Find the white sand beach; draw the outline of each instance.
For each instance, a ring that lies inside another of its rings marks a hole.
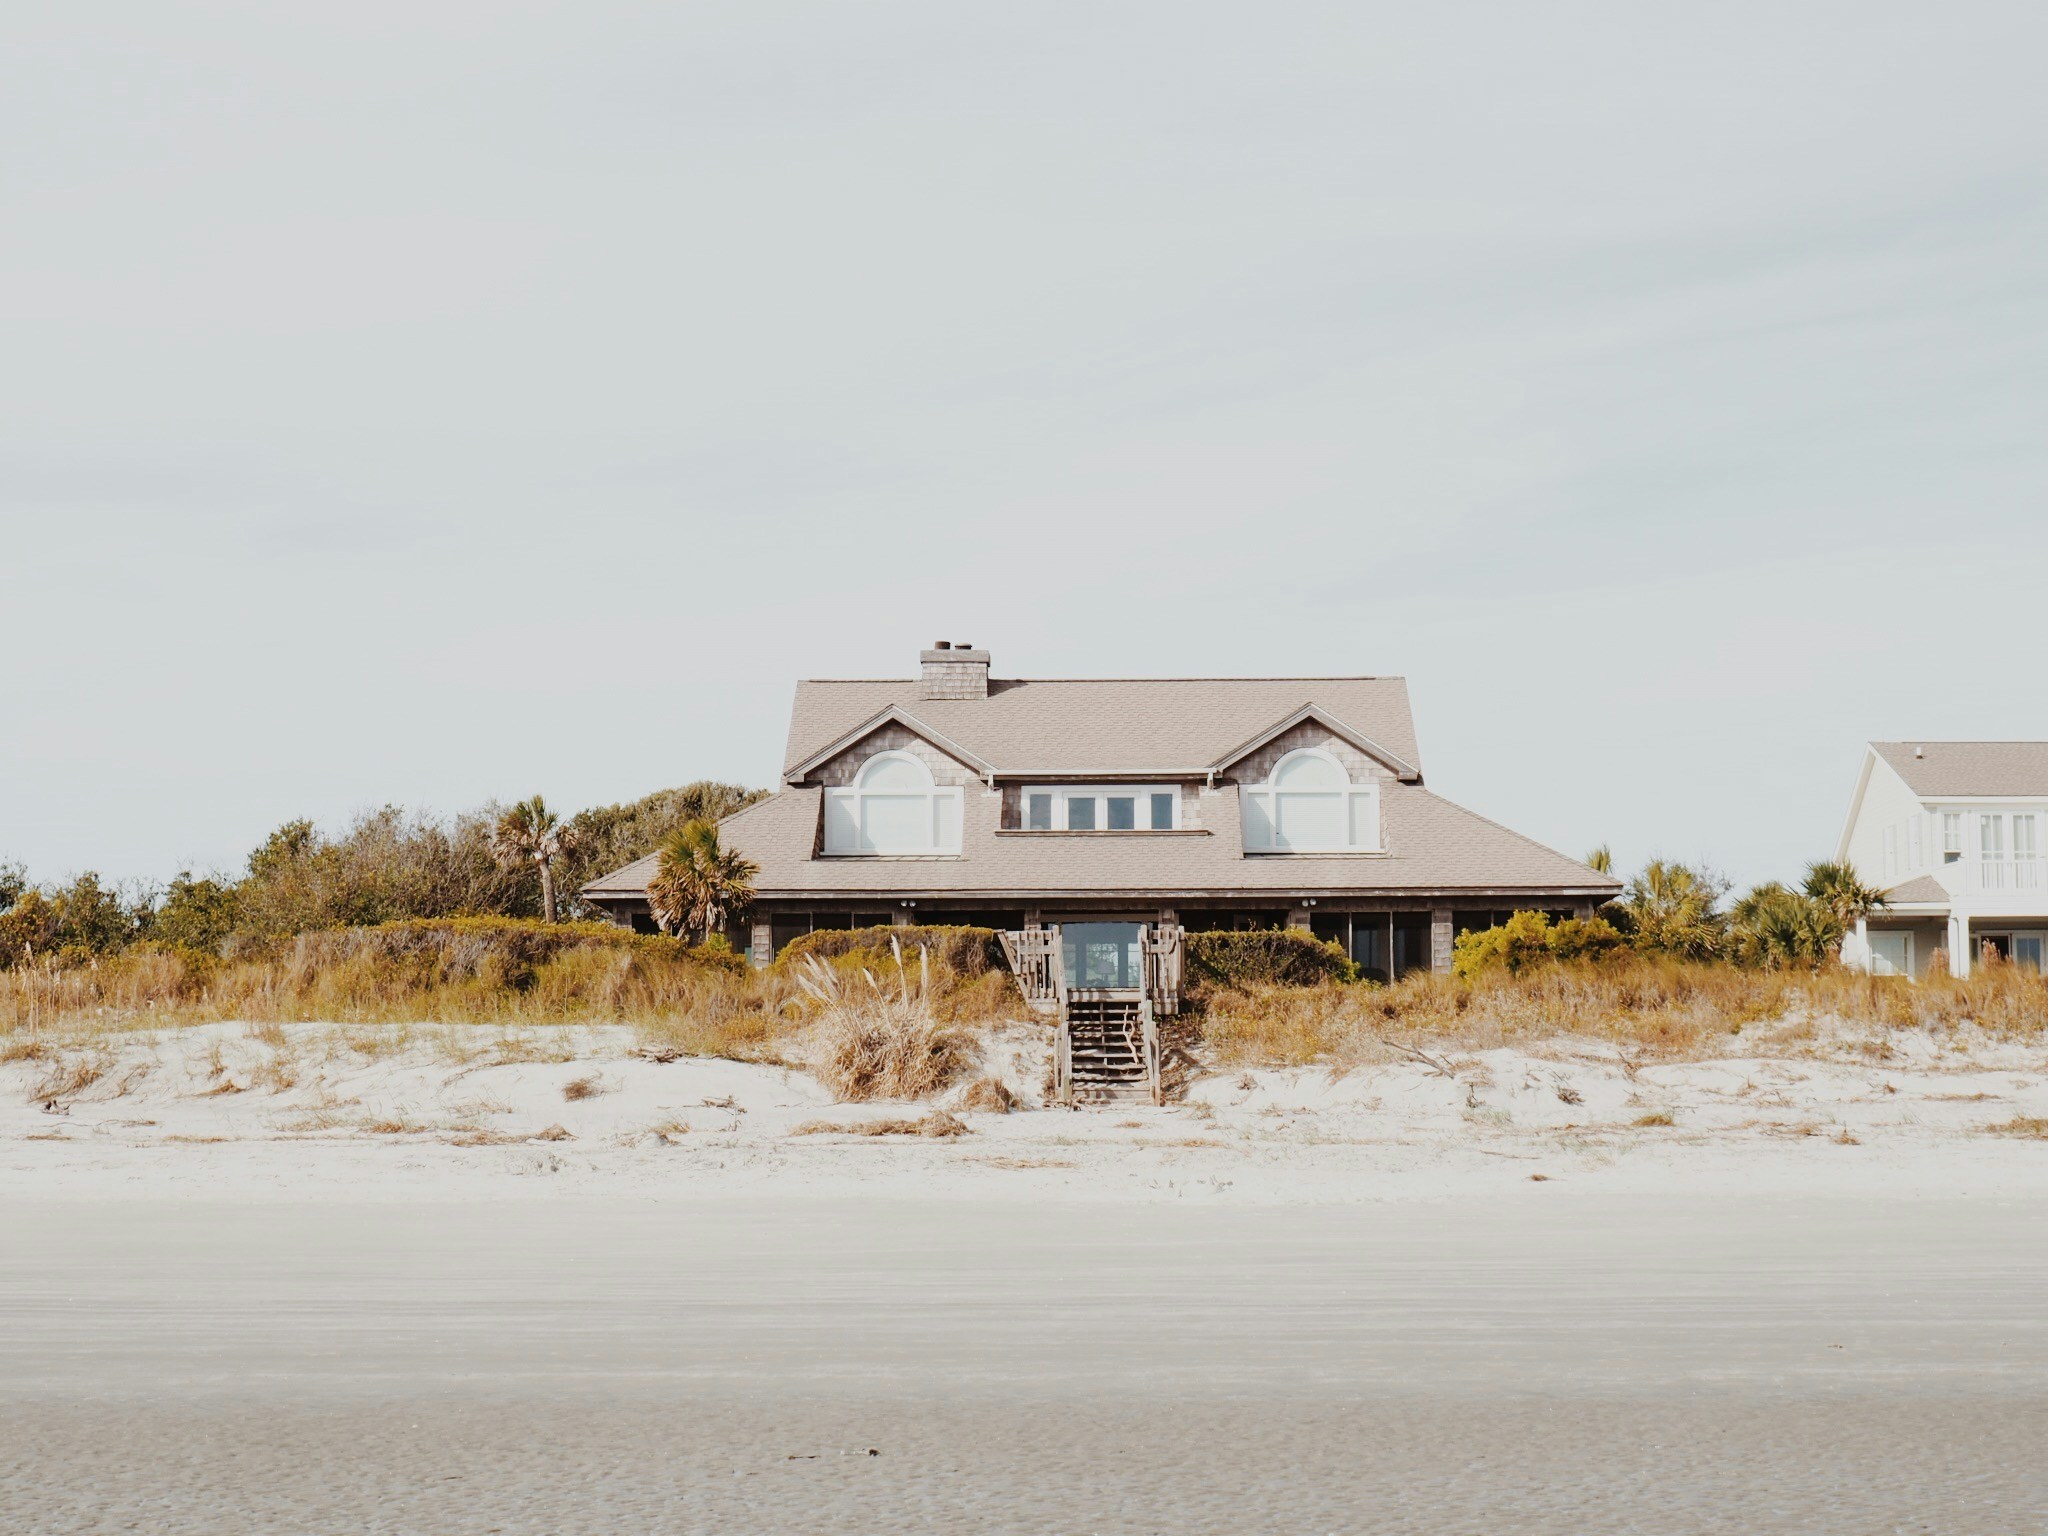
[[[2021,1531],[2048,1521],[2048,1485],[2035,1450],[2048,1423],[2048,1143],[1993,1129],[2048,1112],[2048,1074],[2036,1053],[1984,1044],[1869,1061],[1750,1057],[1633,1066],[1595,1045],[1394,1060],[1357,1071],[1226,1074],[1196,1083],[1186,1104],[1127,1112],[958,1113],[966,1133],[942,1138],[799,1129],[922,1117],[925,1105],[835,1105],[804,1072],[717,1060],[645,1060],[625,1030],[462,1031],[224,1025],[103,1038],[97,1076],[51,1113],[29,1097],[51,1060],[0,1067],[0,1524],[21,1532],[549,1533],[858,1531],[1563,1533]],[[1040,1070],[1023,1038],[1008,1065],[1020,1089]]]
[[[232,1024],[107,1035],[58,1059],[0,1064],[0,1177],[8,1194],[28,1199],[292,1197],[430,1201],[552,1194],[746,1202],[776,1193],[986,1200],[1339,1204],[1466,1198],[1534,1185],[1612,1193],[1849,1194],[1912,1198],[2048,1193],[2048,1142],[1998,1129],[2048,1117],[2048,1062],[2039,1048],[1899,1034],[1880,1060],[1732,1055],[1703,1061],[1631,1061],[1605,1045],[1566,1041],[1543,1053],[1507,1050],[1397,1058],[1339,1075],[1320,1070],[1232,1072],[1195,1081],[1184,1104],[1104,1112],[1041,1108],[1042,1034],[1025,1025],[996,1039],[990,1054],[1025,1106],[1007,1115],[954,1110],[964,1135],[856,1135],[864,1124],[922,1118],[928,1105],[839,1105],[804,1071],[713,1059],[646,1060],[626,1028],[495,1029],[472,1026],[272,1026],[263,1032]],[[38,1087],[84,1054],[94,1079],[46,1110]]]

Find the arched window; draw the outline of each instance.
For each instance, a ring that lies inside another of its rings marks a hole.
[[[1374,852],[1380,849],[1378,783],[1354,784],[1340,760],[1320,748],[1302,748],[1284,755],[1275,765],[1267,781],[1241,788],[1244,847],[1251,852]]]
[[[962,789],[936,785],[927,764],[909,752],[891,750],[875,754],[862,767],[853,785],[825,791],[825,853],[832,854],[933,855],[961,851]]]

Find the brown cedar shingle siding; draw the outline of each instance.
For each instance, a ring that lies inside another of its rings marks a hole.
[[[1873,742],[1871,747],[1898,773],[1915,795],[1930,798],[1953,797],[2048,795],[2048,742]],[[1925,755],[1915,757],[1916,747]]]
[[[1398,678],[1222,679],[991,681],[985,700],[922,700],[917,681],[804,681],[798,683],[785,760],[789,768],[803,762],[893,706],[1002,772],[1139,773],[1199,770],[1311,703],[1411,766],[1420,766],[1404,679]]]

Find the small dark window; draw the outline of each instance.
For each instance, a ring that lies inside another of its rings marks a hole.
[[[1096,801],[1091,797],[1074,797],[1067,800],[1068,830],[1096,830]]]
[[[1174,820],[1174,795],[1168,791],[1164,793],[1153,793],[1150,797],[1151,828],[1155,830],[1172,830]]]
[[[1026,828],[1030,830],[1050,830],[1052,826],[1052,811],[1053,799],[1052,795],[1035,793],[1028,796]]]
[[[1135,798],[1130,796],[1110,796],[1108,800],[1108,830],[1135,830]]]

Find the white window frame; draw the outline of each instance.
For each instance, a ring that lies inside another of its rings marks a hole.
[[[1055,833],[1074,831],[1109,832],[1107,800],[1111,797],[1134,799],[1134,828],[1114,829],[1117,835],[1136,835],[1149,832],[1181,830],[1183,811],[1178,787],[1171,784],[1076,784],[1072,785],[1028,784],[1020,786],[1019,829]],[[1069,804],[1072,800],[1097,800],[1096,826],[1074,830],[1070,825]],[[1031,798],[1046,795],[1052,796],[1051,827],[1040,829],[1031,827]],[[1169,795],[1171,802],[1171,824],[1164,829],[1151,826],[1151,800],[1154,795]]]
[[[1945,863],[1959,862],[1963,855],[1963,817],[1962,812],[1941,812],[1942,838],[1942,850]]]
[[[873,754],[862,765],[851,786],[826,789],[824,850],[827,856],[939,856],[960,853],[965,794],[960,786],[937,785],[928,764],[912,752],[893,749]],[[925,802],[921,819],[928,837],[915,845],[884,845],[874,842],[869,826],[868,801],[878,799],[901,800],[920,798]],[[917,786],[866,787],[877,767],[899,762],[914,766],[922,782]],[[851,827],[854,838],[850,846],[843,833]]]
[[[1324,748],[1304,747],[1288,752],[1275,761],[1263,782],[1241,786],[1244,849],[1247,853],[1282,855],[1383,852],[1378,780],[1354,781],[1342,761]],[[1279,802],[1292,794],[1337,795],[1343,800],[1341,821],[1347,840],[1334,845],[1281,845],[1277,840],[1280,825]],[[1277,783],[1286,765],[1305,757],[1320,759],[1335,768],[1340,788],[1288,791]],[[1361,820],[1361,803],[1369,840],[1360,843],[1353,835]],[[1265,839],[1260,839],[1260,827],[1251,813],[1256,808],[1261,814]]]

